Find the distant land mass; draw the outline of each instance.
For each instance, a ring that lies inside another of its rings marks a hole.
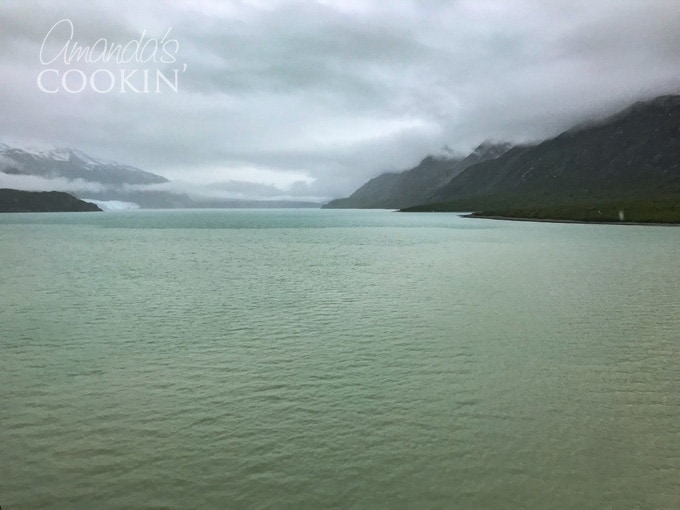
[[[369,181],[347,198],[334,200],[325,205],[324,208],[374,208],[399,209],[429,202],[433,200],[435,191],[447,184],[467,168],[478,163],[499,157],[513,146],[508,143],[496,143],[488,141],[481,144],[468,157],[452,158],[427,156],[415,168],[399,173],[385,173]]]
[[[114,186],[131,185],[156,184],[169,182],[167,178],[130,166],[111,161],[104,161],[96,159],[78,150],[66,148],[59,148],[47,151],[29,150],[11,147],[5,144],[0,144],[0,171],[12,175],[31,175],[51,179],[59,177],[71,180],[79,179],[88,182]]]
[[[613,116],[600,121],[577,126],[553,138],[534,145],[510,147],[506,144],[489,156],[467,165],[457,161],[448,162],[451,177],[435,182],[428,167],[421,164],[412,170],[387,178],[380,176],[364,185],[349,198],[330,202],[326,207],[397,208],[407,211],[476,211],[479,215],[535,218],[578,219],[585,221],[618,221],[621,210],[626,221],[680,222],[680,96],[674,95],[637,103]],[[411,202],[414,198],[394,183],[406,179],[427,184],[417,192],[423,199],[420,203],[393,207]],[[371,196],[389,195],[389,200],[378,201],[364,200],[370,192]],[[382,189],[375,189],[381,182],[387,185]]]
[[[64,183],[69,182],[83,188],[84,191],[78,193],[71,191],[81,198],[90,199],[99,203],[113,202],[132,205],[136,207],[157,209],[170,208],[276,208],[280,207],[317,208],[322,204],[302,201],[229,199],[225,198],[195,198],[185,193],[162,189],[164,185],[172,183],[167,178],[129,165],[96,159],[76,149],[62,148],[47,150],[22,149],[0,143],[0,172],[10,176],[31,176],[41,178],[46,186],[53,180],[60,180],[59,185],[47,189],[63,189]]]
[[[97,205],[77,199],[77,198],[67,193],[54,191],[44,192],[35,192],[7,189],[0,189],[0,213],[37,212],[75,212],[102,211]]]

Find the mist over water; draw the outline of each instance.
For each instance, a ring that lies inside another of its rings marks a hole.
[[[0,504],[4,508],[292,508],[680,509],[680,300],[680,274],[677,270],[680,236],[678,228],[520,223],[465,219],[446,214],[412,215],[373,211],[286,210],[236,211],[138,211],[92,214],[21,214],[0,216]]]

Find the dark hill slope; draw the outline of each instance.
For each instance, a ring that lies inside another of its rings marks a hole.
[[[399,173],[386,173],[370,180],[347,198],[334,200],[323,207],[330,208],[378,208],[395,209],[407,207],[432,200],[435,192],[458,175],[469,166],[479,162],[494,158],[507,151],[510,145],[486,142],[465,158],[438,158],[429,156],[422,160],[415,168]]]
[[[66,193],[54,191],[46,192],[38,192],[22,191],[10,189],[0,189],[0,212],[71,212],[102,211],[99,207],[94,204],[80,200]]]
[[[615,200],[644,200],[680,197],[680,96],[664,96],[651,101],[638,103],[616,115],[596,124],[581,126],[535,146],[513,149],[496,159],[470,166],[432,196],[429,203],[448,204],[448,210],[465,210],[496,207],[591,203]]]

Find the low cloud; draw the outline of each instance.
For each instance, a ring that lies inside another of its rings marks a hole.
[[[92,182],[79,179],[72,180],[58,177],[50,179],[37,176],[8,174],[0,172],[0,188],[6,188],[23,190],[28,191],[60,191],[77,194],[90,193],[98,193],[106,191],[107,187],[100,183]]]
[[[331,198],[327,195],[315,195],[316,190],[308,182],[298,181],[284,187],[245,181],[229,181],[207,184],[173,181],[163,183],[113,186],[79,179],[72,180],[60,177],[46,178],[37,176],[8,174],[0,172],[0,187],[30,191],[61,191],[73,194],[79,197],[86,197],[91,193],[99,196],[114,195],[124,195],[128,193],[149,193],[162,192],[187,196],[196,201],[227,200],[260,200],[326,202]],[[123,208],[126,202],[117,200],[106,200],[98,198],[86,200],[101,204],[105,207],[118,209]]]
[[[329,200],[329,196],[314,196],[314,188],[308,183],[301,180],[283,188],[272,185],[245,181],[228,181],[208,184],[192,183],[177,181],[170,182],[145,185],[126,185],[121,188],[125,191],[144,192],[160,191],[182,195],[186,195],[197,201],[206,201],[219,199],[230,200],[275,200],[279,201],[298,200],[321,203]]]

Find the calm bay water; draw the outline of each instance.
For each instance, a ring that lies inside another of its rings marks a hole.
[[[288,508],[680,509],[680,228],[524,223],[465,219],[445,214],[410,215],[376,211],[234,210],[12,215],[0,216],[0,503],[3,509]]]

